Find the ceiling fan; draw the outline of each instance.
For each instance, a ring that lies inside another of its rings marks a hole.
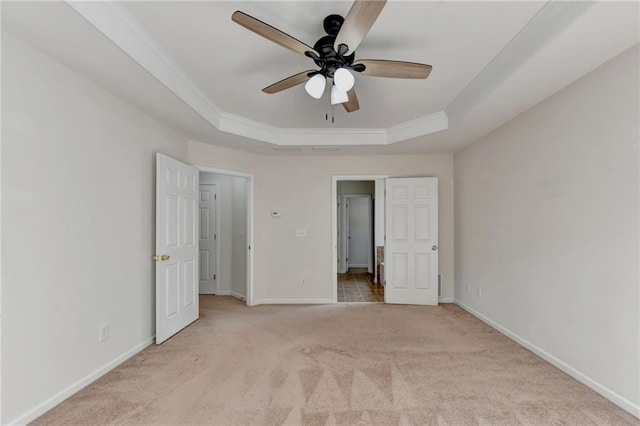
[[[270,25],[240,11],[234,12],[232,16],[233,21],[273,42],[300,54],[311,58],[320,69],[316,70],[307,70],[286,78],[262,89],[264,93],[272,94],[305,83],[305,89],[309,95],[317,99],[321,98],[324,93],[327,79],[332,79],[331,104],[342,104],[348,113],[360,109],[356,93],[353,88],[355,80],[353,72],[368,76],[410,79],[424,79],[428,77],[432,69],[431,65],[409,62],[388,60],[368,59],[355,60],[355,51],[374,23],[386,4],[386,0],[355,0],[346,17],[334,14],[327,16],[322,23],[327,36],[320,37],[312,47]]]

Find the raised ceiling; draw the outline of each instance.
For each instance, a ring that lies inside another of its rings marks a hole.
[[[258,152],[287,147],[335,146],[348,153],[452,152],[515,116],[639,41],[637,2],[525,2],[389,1],[369,33],[356,51],[356,58],[392,59],[432,64],[433,71],[427,80],[387,79],[355,75],[361,110],[349,114],[339,107],[332,110],[326,97],[318,101],[308,96],[301,85],[270,96],[260,89],[293,74],[316,67],[312,61],[268,41],[230,21],[232,12],[238,9],[272,25],[311,45],[323,34],[322,19],[331,13],[347,14],[352,2],[302,1],[267,2],[177,1],[50,3],[3,3],[2,24],[77,71],[196,140]],[[325,119],[326,113],[335,115],[335,124]]]

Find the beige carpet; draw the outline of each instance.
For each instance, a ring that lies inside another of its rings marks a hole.
[[[201,319],[162,345],[150,347],[38,419],[35,424],[92,424],[331,425],[407,425],[411,424],[454,425],[480,424],[527,425],[622,425],[639,424],[638,420],[454,305],[435,307],[398,306],[381,304],[247,307],[237,300],[227,297],[201,296]]]

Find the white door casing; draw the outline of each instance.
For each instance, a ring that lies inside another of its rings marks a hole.
[[[197,319],[199,314],[198,291],[198,216],[199,173],[197,169],[158,152],[156,159],[156,257],[156,291],[156,345],[161,343]]]
[[[428,305],[438,305],[438,207],[437,178],[388,178],[386,184],[386,225],[385,270],[386,279],[385,296],[385,303]]]
[[[199,216],[200,220],[199,233],[199,294],[218,294],[217,248],[218,246],[217,229],[217,188],[215,184],[201,184],[199,187]]]

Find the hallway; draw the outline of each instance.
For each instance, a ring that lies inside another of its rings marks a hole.
[[[366,272],[366,268],[351,268],[348,273],[338,274],[338,278],[337,282],[338,288],[338,297],[337,301],[340,303],[365,302],[375,302],[384,303],[384,287],[373,283],[371,275]]]

